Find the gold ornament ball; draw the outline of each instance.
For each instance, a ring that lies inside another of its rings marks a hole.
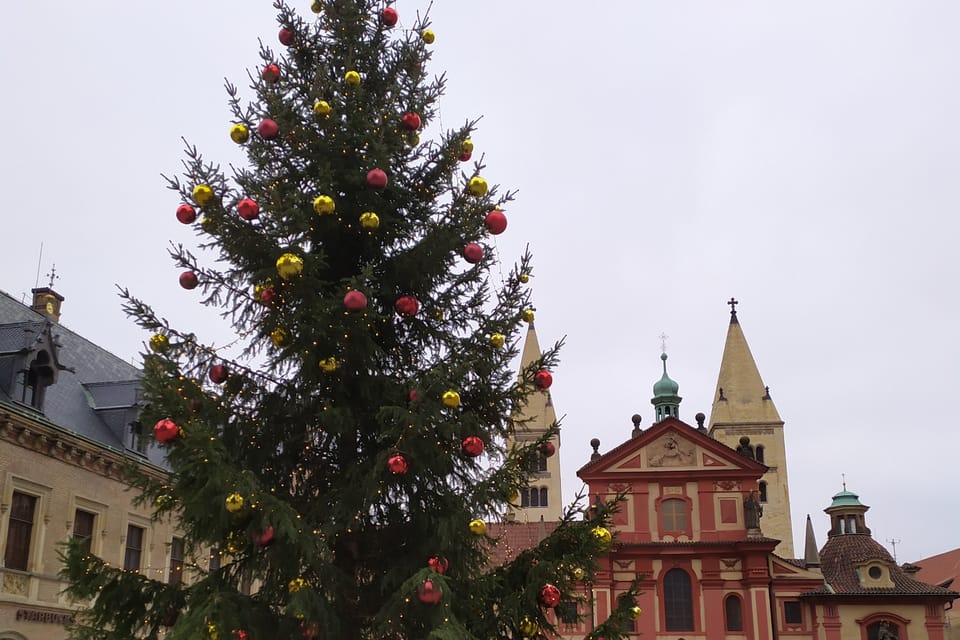
[[[244,124],[234,124],[230,130],[230,136],[233,141],[238,144],[243,144],[249,140],[249,130]]]
[[[339,366],[339,363],[336,358],[332,356],[319,361],[319,365],[322,371],[326,373],[331,373],[337,370]]]
[[[358,86],[361,82],[361,78],[359,73],[355,70],[351,70],[346,72],[345,76],[345,80],[348,85],[354,86]]]
[[[211,640],[219,640],[219,632],[217,626],[213,623],[207,623],[207,637]]]
[[[597,526],[592,531],[592,535],[599,544],[604,551],[610,544],[612,540],[612,536],[609,530],[604,527]]]
[[[529,282],[529,274],[525,273],[521,273],[518,278],[521,283],[525,284]]]
[[[580,567],[576,567],[573,571],[573,577],[577,580],[583,580],[586,574],[584,570]]]
[[[288,589],[290,593],[294,593],[306,588],[310,585],[303,577],[298,577],[291,580],[288,584]]]
[[[285,281],[300,275],[303,269],[303,262],[301,258],[295,254],[289,253],[285,253],[277,260],[276,265],[278,273]]]
[[[435,42],[436,36],[435,32],[429,29],[425,29],[421,34],[421,37],[424,42],[428,44],[432,44]]]
[[[410,132],[406,138],[407,143],[412,147],[416,147],[420,142],[420,137],[418,133],[414,132]]]
[[[360,215],[360,220],[361,226],[367,229],[375,229],[379,227],[380,223],[379,216],[373,212],[365,212]]]
[[[539,629],[538,623],[530,618],[525,616],[519,623],[518,628],[522,636],[530,638],[534,636],[538,633]]]
[[[484,196],[488,190],[488,185],[486,180],[479,176],[475,176],[468,182],[468,190],[471,195],[478,197]]]
[[[455,408],[459,406],[461,401],[460,394],[456,391],[452,390],[448,390],[443,394],[442,399],[442,403],[447,407],[451,408]]]
[[[531,323],[535,320],[535,312],[531,309],[525,309],[522,313],[522,318],[524,322]]]
[[[505,344],[505,336],[499,333],[495,333],[490,336],[490,343],[493,347],[497,349],[501,349]]]
[[[474,143],[469,139],[465,139],[461,146],[461,152],[469,154],[473,152],[474,148]]]
[[[520,499],[520,493],[517,489],[513,489],[509,495],[508,500],[509,504],[517,504]]]
[[[167,507],[172,503],[173,497],[169,494],[161,494],[155,498],[154,504],[156,509],[162,509]]]
[[[165,353],[170,348],[169,339],[166,335],[157,333],[159,334],[152,335],[149,341],[149,348],[156,353]]]
[[[313,202],[313,207],[315,212],[320,215],[325,215],[335,213],[336,205],[332,197],[324,194],[324,195],[317,196]]]
[[[232,513],[237,513],[243,508],[244,500],[242,496],[238,493],[234,492],[234,493],[229,494],[225,500],[225,506],[227,510]]]
[[[289,337],[287,331],[281,327],[277,327],[270,333],[271,341],[275,347],[279,348],[284,346],[288,343]]]
[[[202,207],[211,201],[214,195],[212,188],[205,184],[200,184],[195,186],[192,193],[194,201],[200,206]]]
[[[323,8],[323,3],[319,0],[313,0],[310,6],[311,11],[318,14],[322,12]]]
[[[332,109],[329,103],[322,100],[316,101],[313,108],[315,113],[320,116],[327,116],[331,113]]]
[[[642,613],[642,609],[638,606],[634,605],[636,606],[631,607],[630,612],[630,616],[632,620],[637,620],[641,617]]]
[[[469,529],[474,535],[481,536],[486,533],[486,526],[485,522],[481,519],[475,519],[470,521],[469,525]]]

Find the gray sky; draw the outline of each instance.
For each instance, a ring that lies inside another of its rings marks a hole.
[[[487,0],[481,6],[438,0],[432,14],[437,38],[432,72],[448,71],[448,93],[440,105],[443,126],[484,115],[474,141],[488,162],[485,178],[521,192],[497,247],[508,262],[529,242],[535,252],[537,325],[542,344],[568,336],[552,393],[563,422],[564,489],[570,497],[580,485],[573,472],[588,459],[590,437],[598,436],[605,452],[630,435],[630,415],[639,411],[650,426],[652,385],[659,376],[659,334],[667,332],[670,375],[680,383],[682,419],[710,409],[728,318],[727,299],[736,295],[745,334],[786,426],[793,515],[798,545],[805,513],[812,513],[821,545],[828,525],[822,510],[841,487],[841,472],[871,510],[867,519],[877,541],[896,540],[899,561],[914,560],[960,546],[955,464],[960,446],[951,400],[960,380],[957,236],[958,228],[960,4],[947,0],[765,2],[612,1],[593,3]],[[41,279],[55,261],[65,302],[63,325],[130,359],[145,337],[120,311],[114,283],[130,287],[178,325],[224,343],[230,335],[180,287],[164,246],[193,238],[173,217],[177,201],[158,175],[178,171],[183,135],[213,161],[237,162],[221,78],[246,86],[246,69],[257,66],[257,36],[275,47],[277,30],[269,0],[141,3],[98,0],[87,3],[11,3],[0,23],[0,69],[5,82],[0,118],[5,130],[0,172],[5,202],[0,287],[16,297],[34,286],[40,243],[44,242]],[[402,26],[425,2],[398,0]]]

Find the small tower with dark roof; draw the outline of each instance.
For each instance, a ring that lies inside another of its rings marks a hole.
[[[682,399],[678,395],[679,385],[668,376],[666,366],[666,362],[668,357],[665,352],[661,354],[661,359],[663,363],[663,372],[662,376],[653,386],[653,391],[654,395],[651,401],[655,409],[655,423],[658,423],[667,417],[679,417],[679,405]]]

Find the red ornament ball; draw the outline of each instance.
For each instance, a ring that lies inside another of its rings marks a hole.
[[[196,210],[190,204],[181,204],[176,211],[176,216],[179,222],[186,224],[192,224],[197,218]]]
[[[418,599],[424,604],[435,605],[441,601],[443,596],[443,592],[439,585],[434,584],[432,580],[427,580],[418,587],[417,592]]]
[[[210,366],[209,375],[210,380],[216,384],[221,384],[227,380],[229,373],[227,367],[221,364]]]
[[[460,162],[465,162],[469,161],[472,157],[472,152],[462,152],[459,157]]]
[[[268,526],[261,533],[254,535],[254,541],[257,546],[264,547],[269,545],[274,541],[275,531],[272,526]]]
[[[319,636],[319,629],[316,623],[311,623],[301,622],[300,626],[301,632],[301,637],[307,640],[313,640]]]
[[[261,121],[258,125],[258,132],[261,137],[266,140],[271,140],[276,138],[279,134],[279,125],[273,120],[268,118]]]
[[[483,256],[483,249],[479,244],[473,243],[468,243],[463,250],[463,255],[467,262],[474,264],[480,262]]]
[[[268,287],[261,292],[260,297],[260,302],[265,305],[268,306],[272,305],[277,299],[279,295],[276,290],[272,287]]]
[[[278,34],[278,38],[281,44],[285,46],[290,46],[294,43],[295,35],[293,31],[286,28],[281,28]]]
[[[504,213],[500,210],[493,210],[488,213],[485,218],[484,223],[488,231],[493,235],[498,235],[504,232],[507,226],[507,219]]]
[[[553,442],[547,441],[542,444],[539,448],[540,453],[545,457],[552,457],[556,452],[556,447]]]
[[[376,189],[384,189],[389,181],[387,175],[382,169],[376,168],[371,170],[367,173],[366,180],[369,187]]]
[[[553,381],[552,375],[549,371],[541,370],[534,375],[534,383],[537,389],[544,390],[549,389]]]
[[[484,442],[479,436],[467,436],[462,443],[462,450],[464,454],[470,457],[476,457],[482,454],[484,447]]]
[[[402,317],[412,317],[418,314],[420,305],[416,297],[407,295],[408,296],[402,296],[395,301],[395,309],[398,315]]]
[[[391,7],[388,7],[383,10],[381,14],[381,19],[384,25],[391,28],[397,24],[399,16],[397,10]]]
[[[272,84],[277,82],[280,77],[280,69],[278,65],[274,64],[268,64],[263,68],[261,75],[264,81]]]
[[[449,569],[449,562],[446,558],[439,556],[434,556],[428,559],[428,566],[437,573],[442,575]]]
[[[367,298],[363,293],[357,290],[353,290],[344,295],[344,306],[348,311],[357,312],[364,310],[367,305]]]
[[[555,586],[551,584],[546,584],[541,590],[539,596],[541,604],[546,607],[551,608],[555,607],[559,604],[561,595],[559,589]]]
[[[157,441],[163,443],[169,443],[179,437],[180,429],[176,423],[169,419],[162,419],[154,425],[154,436]]]
[[[191,290],[198,286],[198,276],[192,271],[184,271],[179,277],[179,283],[184,289]]]
[[[405,458],[402,454],[395,454],[388,459],[387,464],[388,468],[393,475],[402,475],[408,472],[408,464]]]
[[[420,129],[422,123],[421,118],[417,113],[409,112],[402,116],[401,122],[402,128],[412,131]]]
[[[408,396],[410,402],[418,402],[423,399],[418,390],[414,389],[410,389]]]
[[[257,202],[248,198],[244,198],[238,202],[238,212],[241,218],[249,221],[257,218],[260,212],[260,208]]]

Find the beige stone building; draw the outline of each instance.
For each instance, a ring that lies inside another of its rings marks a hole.
[[[0,291],[0,558],[0,640],[55,640],[67,637],[63,624],[71,619],[71,605],[61,593],[65,585],[59,580],[61,543],[71,538],[82,538],[92,551],[110,563],[163,580],[177,580],[182,577],[183,543],[167,522],[152,522],[150,510],[133,506],[122,477],[122,468],[131,461],[154,473],[163,474],[162,457],[149,438],[141,438],[137,419],[139,400],[139,370],[59,324],[62,297],[50,289],[36,289],[31,307]]]

